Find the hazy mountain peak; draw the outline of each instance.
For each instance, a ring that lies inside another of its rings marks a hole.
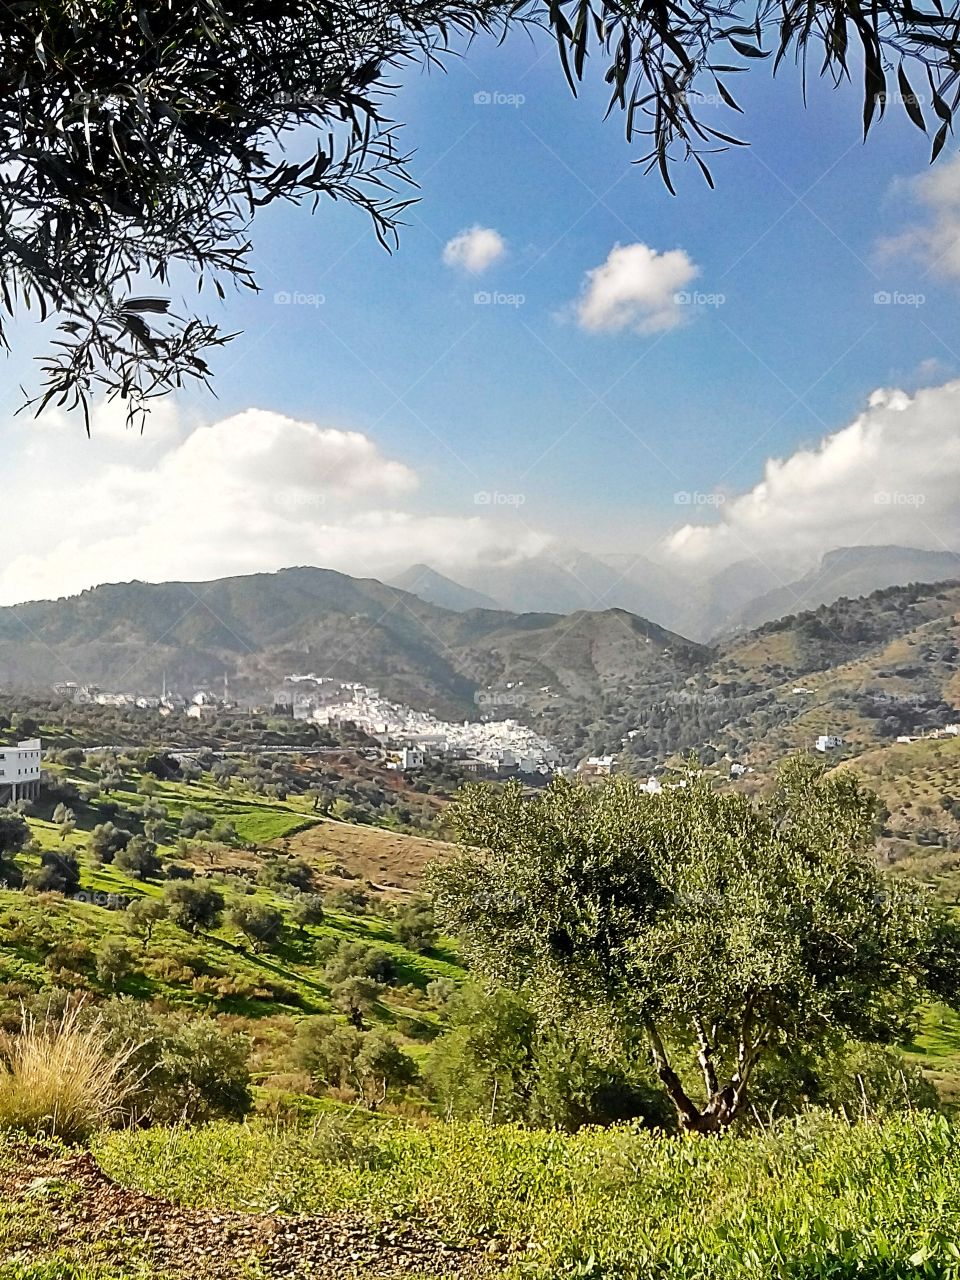
[[[389,580],[389,585],[416,595],[427,603],[459,612],[477,608],[500,610],[504,607],[490,596],[465,586],[423,563],[417,563]]]

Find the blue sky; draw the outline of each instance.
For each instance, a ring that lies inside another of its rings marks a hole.
[[[692,517],[676,500],[677,491],[720,496],[695,516],[706,524],[728,517],[723,507],[761,482],[768,459],[787,459],[853,423],[876,388],[944,387],[958,374],[957,294],[960,266],[940,254],[952,231],[956,161],[945,151],[943,189],[931,194],[915,184],[927,167],[928,145],[895,104],[863,146],[858,91],[813,83],[805,111],[797,78],[789,69],[772,82],[766,62],[729,81],[747,114],[704,106],[720,128],[748,137],[752,145],[713,156],[714,192],[691,166],[676,167],[677,197],[635,163],[642,148],[626,145],[619,113],[603,121],[604,96],[593,83],[574,101],[551,48],[518,34],[504,46],[481,40],[439,73],[410,74],[394,104],[421,189],[395,255],[384,254],[360,212],[327,203],[316,212],[272,207],[256,219],[254,263],[263,293],[232,296],[209,312],[243,334],[215,360],[217,400],[187,392],[171,410],[177,422],[114,458],[112,438],[76,453],[76,467],[151,469],[163,452],[157,440],[181,442],[196,425],[231,419],[251,409],[366,437],[378,454],[415,474],[401,505],[411,518],[475,521],[478,491],[520,496],[502,519],[597,550],[643,550]],[[678,324],[643,333],[634,323],[591,331],[577,314],[589,273],[602,266],[616,246],[645,245],[658,255],[681,250],[697,273],[685,287],[718,303],[686,307]],[[864,529],[862,539],[955,545],[955,527],[941,519],[946,493],[902,525]],[[495,230],[506,244],[500,259],[478,275],[444,263],[444,246],[475,226]],[[305,528],[302,542],[217,559],[203,568],[273,567],[284,554],[322,562],[325,536]],[[21,421],[9,429],[13,472],[28,486],[40,444]],[[123,576],[137,568],[135,547],[111,560],[107,543],[85,578]],[[76,579],[49,566],[36,575],[44,590],[74,589]],[[29,590],[31,560],[5,589],[8,598]],[[874,303],[877,291],[923,298],[921,305]],[[143,576],[174,571],[178,565],[145,557]],[[354,562],[334,537],[341,568],[369,568],[362,554]],[[322,295],[317,305],[276,302],[276,295]],[[20,375],[31,335],[25,335],[9,372]],[[927,404],[949,434],[953,409]],[[523,301],[477,305],[478,291]],[[904,238],[895,253],[881,249],[890,237]],[[64,538],[48,549],[63,564]],[[323,530],[330,524],[331,504],[323,500]],[[940,216],[939,240],[924,231]],[[823,538],[858,537],[845,527]]]
[[[804,113],[796,79],[787,72],[771,83],[766,63],[739,79],[751,147],[715,156],[716,191],[711,192],[691,166],[677,172],[678,197],[635,164],[617,115],[603,123],[599,92],[572,100],[550,47],[534,48],[520,36],[503,47],[480,43],[441,74],[412,77],[397,102],[422,189],[395,257],[384,255],[353,211],[325,209],[313,219],[285,209],[260,228],[257,259],[264,295],[230,311],[247,332],[217,383],[225,408],[255,403],[298,416],[321,416],[371,431],[397,454],[437,471],[436,493],[469,497],[481,477],[488,488],[528,491],[528,512],[568,505],[584,531],[598,518],[616,527],[639,508],[666,512],[676,488],[749,487],[769,454],[786,454],[849,421],[875,386],[916,384],[924,361],[936,359],[938,377],[956,373],[956,290],[909,261],[880,265],[874,245],[907,214],[894,182],[924,169],[928,144],[894,106],[865,147],[860,141],[857,94],[816,85]],[[697,287],[726,295],[726,304],[663,336],[582,334],[567,314],[587,270],[602,262],[615,243],[636,241],[664,250],[683,247],[701,269]],[[498,229],[509,245],[507,256],[479,279],[454,274],[440,263],[444,243],[475,223]],[[323,308],[274,308],[272,288],[324,293]],[[925,310],[874,306],[879,288],[926,293]],[[477,288],[525,295],[523,307],[477,308],[472,301]],[[523,95],[523,106],[475,105],[475,92]],[[607,401],[637,437],[594,399],[613,386]],[[733,115],[716,109],[719,128]]]

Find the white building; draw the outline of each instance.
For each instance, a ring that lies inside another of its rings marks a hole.
[[[26,739],[13,746],[0,748],[0,803],[7,804],[21,799],[34,798],[39,795],[42,757],[41,739]]]
[[[597,776],[608,776],[614,772],[616,762],[614,755],[590,756],[580,766],[581,773]]]
[[[207,721],[215,719],[219,713],[218,708],[214,703],[202,702],[193,701],[186,710],[186,716],[189,718],[203,721]]]
[[[839,748],[843,746],[844,740],[841,736],[825,734],[819,736],[816,741],[815,745],[816,751],[825,752]]]

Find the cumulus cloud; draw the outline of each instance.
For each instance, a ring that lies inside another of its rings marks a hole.
[[[895,236],[882,239],[878,246],[881,257],[910,256],[946,275],[960,278],[960,155],[938,165],[904,185],[922,214],[922,219]]]
[[[751,555],[774,557],[785,554],[809,561],[838,546],[900,544],[932,550],[960,549],[960,380],[922,389],[911,396],[900,390],[875,390],[865,410],[851,424],[824,438],[815,448],[799,450],[785,459],[771,459],[766,464],[763,479],[748,492],[718,505],[715,524],[688,523],[668,539],[666,552],[688,562],[722,566]]]
[[[193,580],[276,569],[293,564],[312,564],[355,573],[378,573],[384,565],[426,560],[447,564],[538,552],[542,537],[480,515],[438,516],[405,509],[419,487],[419,476],[403,462],[389,457],[364,433],[299,420],[260,409],[250,409],[210,424],[183,424],[172,414],[155,433],[152,419],[144,436],[116,430],[111,414],[95,416],[90,442],[74,422],[51,415],[41,426],[19,417],[7,429],[13,460],[5,502],[6,556],[0,568],[0,604],[68,594],[105,581],[186,579]]]
[[[678,249],[660,253],[643,243],[615,246],[604,263],[588,272],[577,308],[577,318],[582,328],[598,332],[616,332],[630,327],[642,333],[660,332],[675,327],[683,321],[684,313],[675,296],[699,274],[699,269],[684,250]]]
[[[446,245],[443,252],[443,260],[446,265],[459,268],[474,274],[480,274],[501,259],[506,251],[506,243],[502,236],[494,229],[474,225],[451,239]]]

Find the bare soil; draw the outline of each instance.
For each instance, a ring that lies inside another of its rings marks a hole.
[[[35,1261],[64,1250],[77,1260],[124,1268],[144,1266],[165,1280],[236,1280],[253,1275],[268,1280],[328,1277],[333,1280],[361,1277],[430,1280],[490,1276],[501,1269],[505,1254],[499,1242],[479,1242],[465,1247],[451,1244],[429,1225],[407,1222],[377,1223],[353,1212],[324,1216],[290,1216],[189,1208],[115,1184],[102,1172],[89,1152],[63,1157],[40,1146],[24,1144],[0,1172],[0,1209],[19,1223],[14,1239],[0,1239],[0,1262]]]

